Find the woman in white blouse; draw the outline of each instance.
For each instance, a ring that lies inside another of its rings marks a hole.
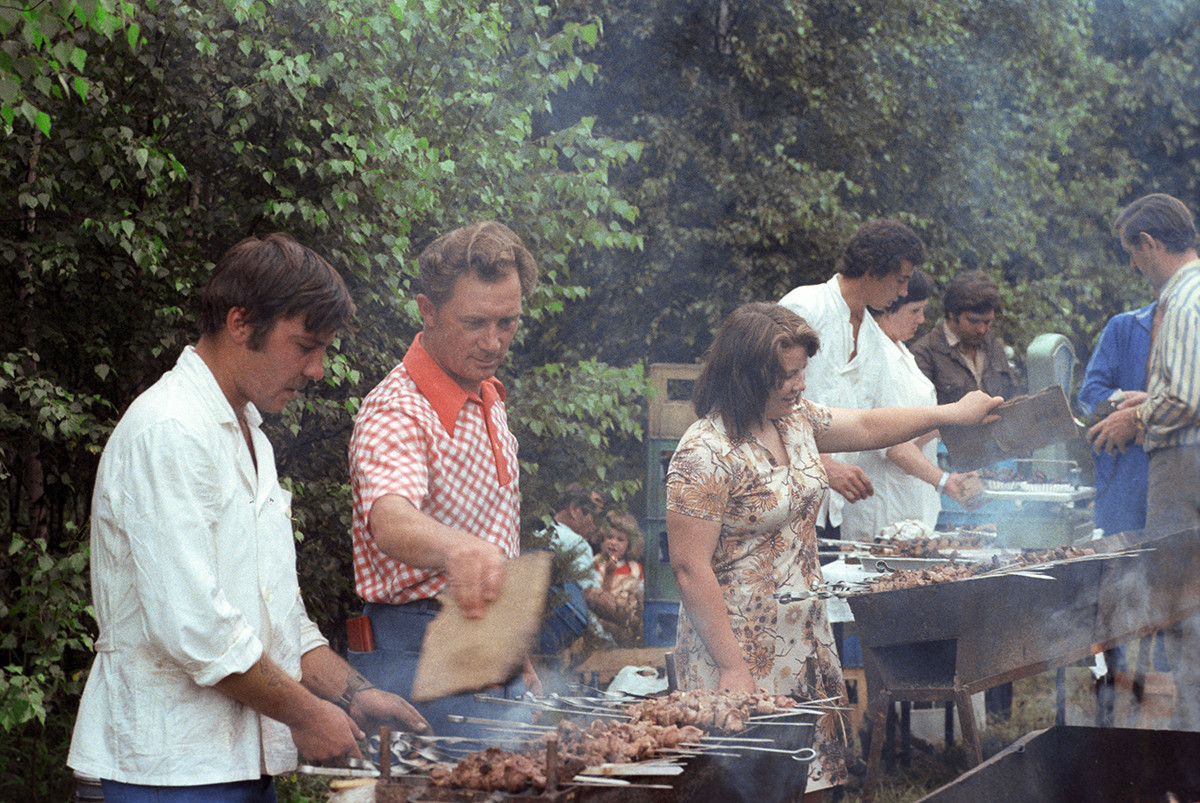
[[[858,453],[856,462],[867,474],[875,488],[875,494],[844,508],[842,537],[861,540],[874,538],[887,526],[904,521],[924,522],[931,530],[936,524],[940,507],[940,494],[944,493],[964,506],[971,503],[970,474],[946,472],[936,464],[937,431],[890,448]],[[892,342],[886,358],[887,374],[874,384],[873,396],[867,407],[920,406],[937,404],[934,385],[919,369],[905,342],[913,338],[924,320],[924,312],[933,288],[932,280],[927,273],[918,269],[910,280],[907,292],[881,313],[874,313],[875,320]]]

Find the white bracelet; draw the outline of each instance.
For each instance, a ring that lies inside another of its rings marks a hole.
[[[937,492],[939,495],[943,493],[946,485],[950,477],[950,473],[944,471],[935,487]]]

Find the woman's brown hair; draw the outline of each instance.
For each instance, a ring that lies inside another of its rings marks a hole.
[[[782,351],[801,346],[810,358],[819,349],[819,339],[815,331],[797,314],[775,303],[753,302],[738,307],[722,322],[707,353],[705,364],[695,385],[692,400],[697,415],[702,417],[714,410],[720,414],[727,431],[734,438],[745,437],[752,426],[761,421],[769,393],[783,383]]]

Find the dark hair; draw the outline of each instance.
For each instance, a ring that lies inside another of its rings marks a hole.
[[[811,358],[819,349],[819,339],[815,331],[797,314],[775,303],[753,302],[738,307],[722,322],[706,355],[706,362],[694,386],[692,401],[697,415],[702,417],[714,410],[719,412],[727,430],[735,438],[744,437],[765,411],[768,394],[784,381],[781,353],[786,348],[802,347]]]
[[[578,506],[586,512],[594,513],[595,509],[590,492],[579,487],[568,487],[559,497],[554,509],[556,513],[567,510],[570,506],[574,505]]]
[[[901,271],[901,262],[908,261],[914,268],[924,264],[926,257],[924,244],[912,229],[902,222],[892,219],[874,219],[860,226],[845,247],[839,261],[839,273],[848,278],[858,278],[868,275],[879,278]]]
[[[931,297],[933,289],[933,281],[929,274],[917,268],[908,282],[906,294],[899,297],[883,311],[888,315],[896,312],[904,305],[914,302],[925,301]]]
[[[438,307],[450,298],[457,280],[461,275],[470,272],[485,282],[499,282],[515,271],[519,277],[523,297],[528,298],[536,287],[538,280],[538,267],[533,257],[516,234],[502,224],[495,222],[479,222],[455,230],[438,238],[425,248],[418,260],[418,289]]]
[[[327,261],[286,234],[274,233],[262,237],[252,236],[242,240],[225,252],[215,266],[201,298],[200,325],[202,335],[214,335],[224,328],[230,308],[245,309],[247,323],[253,327],[248,346],[256,350],[260,346],[278,320],[303,314],[305,329],[313,333],[333,332],[347,325],[354,313],[354,305],[342,278]]]
[[[975,270],[961,273],[955,276],[948,286],[943,301],[946,317],[957,318],[962,312],[970,312],[981,315],[990,312],[998,312],[1003,304],[997,285],[983,271]]]
[[[1167,194],[1157,193],[1139,198],[1127,206],[1118,216],[1114,224],[1116,231],[1127,246],[1136,246],[1141,233],[1146,233],[1164,244],[1168,252],[1178,254],[1197,246],[1197,234],[1192,213],[1181,201]]]

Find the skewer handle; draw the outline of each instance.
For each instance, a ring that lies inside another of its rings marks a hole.
[[[390,780],[391,772],[392,749],[391,728],[385,725],[380,727],[379,735],[380,739],[379,744],[379,775],[381,782],[386,783]]]
[[[547,737],[546,744],[546,789],[547,793],[553,793],[557,790],[558,782],[558,758],[557,754],[558,742],[557,734],[553,734]]]

